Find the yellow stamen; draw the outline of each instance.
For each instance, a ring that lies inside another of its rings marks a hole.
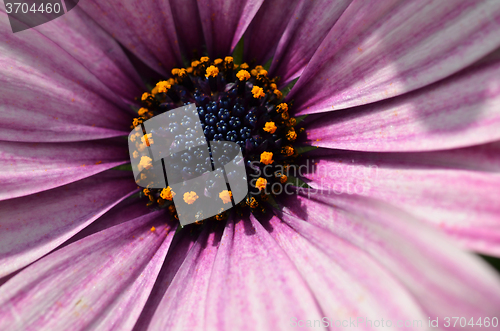
[[[224,60],[225,60],[225,62],[229,63],[233,62],[234,58],[233,60],[233,57],[229,56],[226,56]]]
[[[166,93],[171,88],[171,84],[170,84],[166,81],[161,81],[157,83],[156,86],[158,89],[158,93]]]
[[[144,169],[148,169],[152,167],[152,160],[150,157],[146,156],[142,156],[139,165],[138,163],[138,167],[139,171],[142,171]]]
[[[257,76],[258,72],[256,69],[252,69],[250,72],[252,76]]]
[[[214,60],[214,64],[217,65],[223,62],[223,60],[219,58],[218,58]]]
[[[290,156],[294,154],[294,150],[293,147],[289,146],[286,146],[282,148],[282,153],[286,155],[286,156]]]
[[[192,61],[191,65],[193,68],[198,66],[200,63],[200,61],[194,60],[196,61]]]
[[[281,115],[284,120],[288,120],[290,118],[289,115],[288,111],[284,111]]]
[[[161,198],[167,200],[172,201],[173,197],[177,194],[176,193],[172,191],[170,186],[167,186],[169,187],[163,189],[160,194]]]
[[[196,192],[192,191],[190,192],[188,192],[184,193],[183,198],[184,201],[188,204],[192,204],[199,198]]]
[[[250,66],[246,63],[244,63],[240,65],[240,68],[243,69],[248,69],[249,67]]]
[[[258,203],[254,197],[251,198],[246,200],[247,205],[248,205],[253,209],[257,207],[258,205]]]
[[[204,75],[208,78],[209,77],[215,77],[219,74],[219,70],[218,68],[214,66],[211,66],[206,69],[206,75]]]
[[[144,195],[148,196],[150,194],[150,190],[146,188],[144,189],[143,190]]]
[[[140,108],[138,112],[139,115],[141,116],[148,112],[148,109],[144,108]]]
[[[294,129],[292,128],[287,134],[287,136],[286,134],[288,140],[291,141],[295,141],[297,137],[297,135]]]
[[[281,175],[280,179],[280,183],[284,184],[285,183],[286,183],[288,178],[287,177],[286,175]]]
[[[266,122],[265,126],[264,127],[264,131],[268,132],[272,134],[274,134],[277,128],[274,122]]]
[[[267,76],[268,73],[267,70],[266,70],[263,69],[259,71],[258,75],[261,76]]]
[[[189,73],[192,73],[193,71],[193,67],[189,67],[185,70]]]
[[[203,63],[208,62],[210,60],[209,57],[201,57],[200,62]]]
[[[175,76],[179,74],[179,70],[181,69],[178,68],[173,68],[171,71],[172,75],[173,75]]]
[[[141,98],[142,101],[144,101],[150,97],[151,95],[152,94],[146,92],[144,93],[143,94]]]
[[[274,162],[273,157],[273,153],[271,152],[263,152],[260,157],[260,162],[267,165],[272,164]]]
[[[266,189],[265,188],[267,184],[267,180],[261,177],[259,177],[256,182],[255,186],[260,190]]]
[[[281,99],[282,97],[282,92],[280,90],[276,89],[273,91],[275,95],[276,95],[278,99]]]
[[[263,70],[263,66],[259,65],[254,68],[259,71]]]
[[[153,134],[149,133],[147,134],[142,137],[141,138],[141,142],[144,143],[148,146],[149,146],[154,143],[154,140],[152,139],[152,135]]]
[[[265,96],[265,94],[262,88],[258,86],[254,86],[251,91],[253,95],[253,97],[259,99]]]
[[[290,126],[295,126],[297,122],[295,118],[290,118],[286,123],[286,125],[292,127]]]
[[[136,118],[134,118],[133,121],[133,126],[135,127],[139,126],[142,122],[140,119]]]
[[[153,97],[154,96],[159,93],[158,90],[158,86],[156,86],[152,89],[151,93]]]
[[[183,68],[181,68],[178,73],[179,77],[184,77],[187,73],[186,74],[187,70]]]
[[[247,81],[251,77],[247,70],[240,70],[236,75],[237,78],[241,81]]]
[[[288,111],[288,105],[286,103],[282,103],[278,105],[276,110],[277,110],[278,113],[280,113],[284,111]]]
[[[232,193],[233,192],[226,190],[223,191],[219,193],[219,198],[222,200],[224,204],[229,203],[231,202],[232,194]]]
[[[277,89],[277,85],[275,83],[271,83],[273,84],[270,84],[270,88],[274,90]]]

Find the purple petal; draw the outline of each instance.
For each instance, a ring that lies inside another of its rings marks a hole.
[[[0,288],[0,324],[2,328],[16,328],[26,330],[62,330],[66,329],[82,330],[91,328],[101,330],[131,330],[149,295],[165,257],[176,228],[164,223],[165,213],[151,213],[134,220],[112,227],[81,240],[50,254],[15,276]],[[154,225],[155,231],[150,230]]]
[[[240,39],[257,12],[264,0],[243,0],[235,1],[213,0],[198,0],[198,7],[208,52],[212,57],[223,57],[231,54],[232,51]]]
[[[140,331],[148,329],[148,327],[157,309],[173,279],[189,254],[191,257],[193,253],[190,249],[200,240],[207,240],[205,233],[200,237],[187,231],[180,231],[173,240],[166,258],[155,285],[149,298],[143,310],[134,327],[134,331]],[[199,247],[198,246],[193,249],[199,251]],[[196,303],[191,307],[199,307]],[[199,323],[203,322],[200,318]],[[209,240],[213,240],[212,236]]]
[[[353,109],[330,112],[308,128],[308,136],[313,145],[332,148],[368,151],[422,151],[457,148],[492,142],[500,139],[500,58],[475,66],[443,81],[400,97]]]
[[[185,259],[173,261],[166,258],[169,262],[158,281],[168,286],[151,320],[147,321],[149,325],[148,329],[157,330],[191,330],[204,329],[204,314],[206,297],[210,279],[210,272],[217,252],[217,248],[221,235],[221,231],[208,233],[208,226],[194,243],[186,237],[178,247],[184,247],[178,252],[173,252],[177,257]],[[146,329],[143,325],[137,325],[136,330],[142,330]],[[189,247],[187,254],[182,252]]]
[[[107,32],[140,59],[152,68],[164,75],[168,75],[170,71],[177,64],[182,63],[181,55],[173,17],[168,1],[122,1],[116,0],[102,1],[88,0],[77,4]]]
[[[173,279],[149,326],[153,330],[178,330],[202,328],[221,330],[272,330],[289,329],[290,316],[308,316],[319,319],[321,315],[310,291],[285,253],[269,235],[265,229],[255,220],[242,219],[235,222],[230,219],[222,237],[212,234],[214,239],[209,238],[207,242],[198,240],[194,245]]]
[[[352,0],[342,0],[338,1],[324,0],[319,0],[313,1],[307,0],[303,0],[297,7],[289,19],[289,22],[279,41],[270,70],[270,75],[274,75],[281,76],[280,84],[285,85],[300,75],[326,36]]]
[[[295,106],[301,114],[322,112],[366,104],[396,96],[430,84],[461,70],[495,49],[500,45],[500,3],[495,1],[456,1],[451,4],[445,1],[392,1],[376,2],[359,0],[352,3],[338,21],[320,46],[287,98],[295,100]]]
[[[108,171],[74,183],[30,196],[2,201],[0,203],[0,277],[10,273],[29,264],[52,250],[98,218],[135,191],[136,185],[129,172],[119,171]]]
[[[365,324],[366,319],[374,321],[382,318],[393,321],[402,320],[427,320],[419,305],[400,282],[371,256],[360,248],[328,231],[316,226],[285,214],[280,219],[276,217],[272,218],[266,227],[270,234],[289,256],[310,288],[324,315],[330,318],[330,326],[334,326],[334,320],[347,320],[354,319],[357,330],[374,330]]]
[[[131,119],[126,110],[127,104],[76,59],[35,29],[30,29],[17,34],[12,33],[6,13],[1,13],[0,35],[4,41],[0,46],[0,60],[1,64],[0,89],[0,140],[37,142],[52,141],[68,141],[97,139],[127,134],[120,130],[128,128]]]
[[[145,89],[139,76],[120,46],[110,35],[103,31],[95,21],[84,13],[78,5],[69,14],[65,15],[49,24],[43,24],[35,28],[39,32],[51,40],[61,48],[60,52],[67,52],[79,62],[111,90],[122,98],[124,102],[131,103],[136,96],[140,96]]]
[[[312,194],[310,199],[303,196],[287,201],[285,213],[290,212],[303,216],[306,221],[352,243],[368,253],[376,261],[393,274],[419,304],[425,314],[435,320],[437,316],[441,322],[444,317],[456,316],[465,317],[468,322],[472,316],[476,321],[479,317],[496,316],[500,302],[500,286],[497,273],[478,257],[460,250],[443,235],[433,228],[425,225],[404,212],[391,206],[367,197],[327,194]]]
[[[488,254],[500,256],[500,176],[500,143],[457,150],[417,153],[373,153],[338,151],[333,151],[312,160],[314,167],[310,173],[302,175],[314,181],[309,185],[338,193],[345,193],[372,197],[397,206],[426,222],[439,228],[467,248]]]
[[[306,317],[319,320],[324,316],[311,290],[296,267],[284,251],[269,234],[267,230],[250,214],[250,222],[243,220],[229,223],[224,232],[212,271],[211,280],[206,303],[206,323],[214,329],[223,330],[290,330],[291,317]],[[245,319],[237,317],[245,315]]]
[[[204,42],[203,31],[199,15],[197,0],[169,0],[170,5],[175,24],[179,43],[182,49],[183,53],[187,60],[191,60],[193,55],[197,54],[197,57],[201,56],[203,49]]]
[[[28,195],[71,183],[122,164],[128,161],[128,152],[122,141],[99,141],[72,143],[63,143],[41,144],[9,142],[0,141],[0,167],[2,171],[0,175],[3,190],[0,194],[0,200],[8,199]]]
[[[295,9],[302,0],[276,0],[272,1],[264,1],[262,5],[246,30],[244,36],[244,57],[247,62],[253,61],[260,64],[266,63],[268,59],[272,57],[281,38],[290,20]]]

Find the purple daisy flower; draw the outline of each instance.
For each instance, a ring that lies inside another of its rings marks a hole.
[[[500,311],[500,277],[476,253],[500,257],[500,1],[237,0],[103,1],[83,0],[67,14],[44,25],[13,34],[4,7],[0,7],[0,99],[0,330],[284,330],[306,328],[350,329],[405,328],[416,330],[497,328]],[[217,106],[204,121],[208,134],[241,143],[246,161],[258,160],[260,165],[282,164],[300,171],[296,176],[271,175],[256,182],[261,191],[272,183],[293,183],[293,194],[259,193],[221,218],[180,228],[170,201],[172,192],[139,190],[127,166],[130,161],[126,139],[131,129],[145,119],[194,100],[200,113]],[[241,39],[243,61],[230,57]]]

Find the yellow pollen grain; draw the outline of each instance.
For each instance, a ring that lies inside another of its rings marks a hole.
[[[267,184],[267,180],[261,177],[259,177],[256,182],[255,186],[261,191],[261,190],[265,189],[265,188]]]
[[[244,63],[240,65],[240,68],[243,69],[248,69],[249,67],[250,66],[246,63]]]
[[[157,83],[156,86],[158,89],[158,93],[166,93],[171,88],[171,84],[168,83],[170,82],[165,81],[161,81]]]
[[[241,81],[245,81],[249,79],[251,77],[249,72],[245,70],[240,70],[236,75],[237,78]]]
[[[251,207],[249,208],[256,208],[258,205],[258,203],[254,197],[251,198],[246,200],[247,204]]]
[[[230,56],[226,56],[224,60],[226,61],[224,62],[229,62],[227,63],[233,62],[234,58],[233,60],[233,57]]]
[[[282,103],[278,105],[277,108],[277,112],[280,113],[284,111],[288,111],[288,105],[286,103]]]
[[[277,98],[280,99],[282,98],[282,92],[280,90],[276,89],[273,91]]]
[[[286,156],[290,156],[294,154],[294,150],[293,147],[289,146],[285,146],[284,148],[283,146],[282,153],[285,154]]]
[[[254,86],[251,91],[253,95],[254,98],[259,99],[265,96],[265,94],[262,88],[258,86]]]
[[[273,153],[271,152],[263,152],[260,157],[260,162],[267,165],[272,164],[274,162],[273,157]]]
[[[208,62],[210,60],[209,57],[201,57],[200,62],[203,63]]]
[[[156,229],[153,225],[150,230],[151,232],[155,232]]]
[[[138,114],[141,116],[148,112],[148,109],[146,108],[141,108],[138,110]]]
[[[296,119],[294,118],[290,118],[286,123],[287,126],[295,126],[297,123]]]
[[[158,91],[158,87],[156,86],[152,89],[151,93],[153,97],[154,96],[159,93]]]
[[[196,192],[192,191],[190,192],[188,192],[184,193],[183,198],[184,201],[188,204],[192,204],[199,198]]]
[[[284,184],[285,183],[286,183],[288,178],[287,177],[286,175],[282,175],[280,178],[280,183]]]
[[[138,151],[134,151],[133,154],[133,158],[138,158],[139,155]]]
[[[141,98],[142,101],[144,101],[150,97],[151,95],[152,94],[146,92],[144,93],[143,94]]]
[[[152,167],[152,160],[150,157],[146,156],[142,156],[140,161],[138,165],[138,170],[141,171],[144,169],[148,169]]]
[[[222,200],[224,204],[229,203],[231,202],[232,194],[232,193],[233,192],[226,190],[223,191],[219,193],[219,198]]]
[[[214,64],[217,65],[223,62],[223,60],[219,58],[218,58],[214,60]]]
[[[297,137],[297,133],[296,135],[295,129],[294,131],[293,129],[289,131],[286,136],[289,141],[294,141]]]
[[[142,137],[141,138],[141,142],[147,144],[145,145],[149,146],[154,143],[153,138],[152,140],[152,135],[153,134],[149,133],[147,134]]]
[[[277,128],[274,122],[266,122],[264,127],[263,130],[272,134],[274,134]]]
[[[169,187],[163,189],[160,194],[160,197],[163,199],[167,200],[172,201],[173,197],[177,194],[176,193],[172,191],[170,186],[167,186]]]
[[[206,70],[206,75],[204,75],[208,78],[209,77],[216,77],[219,73],[219,69],[217,67],[213,66],[209,66]]]

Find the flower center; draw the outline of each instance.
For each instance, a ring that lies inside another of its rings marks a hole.
[[[265,212],[265,202],[284,191],[282,186],[287,184],[290,178],[286,176],[288,168],[295,164],[298,154],[294,144],[303,128],[297,128],[298,120],[289,116],[291,104],[283,102],[283,94],[277,87],[278,78],[269,78],[266,70],[260,65],[252,67],[245,63],[238,65],[234,64],[233,57],[211,60],[207,56],[192,62],[189,68],[173,68],[171,78],[157,83],[150,93],[144,93],[141,98],[144,107],[138,110],[138,117],[134,118],[132,128],[155,116],[190,103],[195,103],[205,136],[210,141],[230,141],[239,145],[244,158],[248,181],[249,195],[236,207],[237,212],[249,207],[252,212]],[[177,217],[175,207],[172,202],[175,193],[170,187],[162,189],[144,189],[142,193],[149,198],[148,207],[168,208],[173,216]],[[203,192],[194,192],[184,193],[184,201],[191,205]],[[225,189],[217,193],[224,204],[229,203],[232,197],[232,192]],[[155,142],[146,135],[136,142],[144,147]],[[171,123],[169,129],[174,135],[179,126],[184,124],[180,121]],[[225,212],[213,217],[218,220],[223,219],[227,216]],[[141,160],[141,167],[147,167],[151,160]],[[183,140],[190,138],[178,135],[176,139]],[[196,172],[194,168],[184,170]]]

